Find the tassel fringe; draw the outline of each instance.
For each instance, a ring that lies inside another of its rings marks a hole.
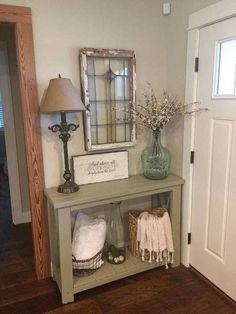
[[[166,248],[165,250],[157,252],[153,251],[149,252],[148,263],[156,262],[157,263],[165,261],[165,268],[168,269],[168,264],[174,264],[174,252],[169,252]],[[146,260],[145,255],[145,251],[147,250],[143,250],[139,248],[138,247],[138,251],[141,257],[142,262],[145,262]]]

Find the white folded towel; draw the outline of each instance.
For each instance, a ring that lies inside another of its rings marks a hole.
[[[73,233],[72,246],[72,254],[76,260],[84,260],[93,258],[99,251],[101,251],[104,245],[106,233],[106,223],[104,219],[98,218],[92,218],[85,214],[81,212],[79,212],[76,217],[76,219]],[[100,259],[97,264],[91,265],[89,263],[86,265],[82,263],[77,264],[73,262],[73,268],[85,268],[87,267],[92,268],[96,268],[100,267],[103,263],[102,259]]]
[[[174,263],[174,250],[172,234],[171,224],[168,212],[166,211],[162,217],[158,217],[154,215],[147,212],[142,212],[138,218],[137,225],[137,247],[141,255],[143,262],[146,249],[149,253],[149,262],[152,262],[154,259],[154,255],[156,255],[156,262],[162,261],[163,259],[165,260],[166,268],[168,268],[168,262]]]

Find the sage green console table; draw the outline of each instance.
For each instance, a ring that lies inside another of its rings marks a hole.
[[[173,236],[175,251],[175,261],[173,266],[178,266],[180,262],[180,218],[181,196],[181,185],[185,182],[182,178],[171,175],[167,178],[163,180],[151,180],[147,179],[142,175],[136,175],[125,179],[114,181],[98,183],[81,186],[78,192],[71,194],[61,194],[57,192],[56,188],[47,189],[46,193],[48,205],[48,212],[50,243],[51,260],[52,264],[52,274],[61,292],[62,299],[62,303],[66,303],[74,301],[74,294],[84,290],[88,289],[141,272],[163,265],[163,263],[155,263],[141,262],[139,258],[134,257],[128,253],[125,263],[118,265],[113,265],[106,262],[97,272],[87,277],[73,277],[72,261],[71,232],[71,212],[75,210],[90,208],[98,205],[102,205],[120,201],[129,200],[144,196],[152,196],[166,192],[170,192],[170,215],[172,223]]]

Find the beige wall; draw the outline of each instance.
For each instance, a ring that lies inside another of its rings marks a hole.
[[[165,20],[161,13],[161,1],[151,0],[78,0],[6,0],[5,3],[32,7],[37,78],[39,90],[39,97],[41,98],[50,78],[57,77],[59,72],[63,77],[70,77],[75,86],[80,87],[78,53],[81,47],[122,48],[135,50],[137,61],[137,88],[139,93],[144,89],[146,80],[152,82],[155,89],[161,91],[166,85],[166,37],[164,24]],[[45,116],[42,120],[43,147],[46,187],[58,185],[63,169],[62,144],[56,135],[47,130],[48,125],[59,121],[59,117]],[[130,173],[133,174],[141,171],[139,157],[145,144],[139,136],[140,143],[136,148],[130,149]],[[83,135],[82,127],[75,132],[69,145],[70,154],[84,154]],[[76,119],[74,115],[67,116],[72,121]]]
[[[186,55],[187,53],[187,37],[188,15],[210,5],[220,1],[221,0],[171,0],[172,8],[172,14],[167,18],[168,20],[166,31],[167,37],[167,75],[167,89],[173,96],[177,95],[180,100],[184,100],[185,88]],[[183,119],[179,118],[169,125],[165,132],[166,136],[166,143],[172,154],[172,172],[181,175],[182,171],[183,133]]]
[[[4,0],[6,4],[22,5],[32,7],[37,78],[40,100],[50,78],[57,77],[59,72],[63,77],[70,77],[75,86],[80,87],[78,53],[80,47],[122,48],[135,50],[137,61],[137,85],[138,97],[142,92],[146,81],[150,81],[157,92],[167,87],[169,91],[183,99],[185,81],[186,31],[188,14],[217,0],[172,0],[172,13],[168,18],[161,15],[162,0],[64,0]],[[57,136],[47,130],[47,126],[59,121],[59,116],[45,116],[41,118],[45,176],[46,186],[50,187],[60,183],[63,168],[62,145]],[[182,121],[180,120],[174,127],[175,135],[170,127],[167,133],[167,143],[173,155],[173,164],[172,169],[177,173],[181,174],[182,154]],[[138,132],[138,146],[129,150],[130,158],[130,174],[141,172],[140,161],[140,153],[150,138],[149,134]],[[78,114],[81,128],[73,134],[69,147],[70,155],[83,154],[83,132],[81,118]],[[77,117],[71,114],[68,118],[72,121],[76,121]]]

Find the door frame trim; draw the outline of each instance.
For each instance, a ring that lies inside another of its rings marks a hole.
[[[32,25],[31,8],[0,4],[0,22],[5,22],[13,24],[15,28],[16,50],[20,84],[21,100],[21,104],[23,116],[24,130],[27,162],[29,186],[31,214],[33,240],[35,269],[38,280],[51,276],[49,250],[48,227],[46,205],[44,193],[44,175],[40,123],[39,102],[38,97],[36,77]]]
[[[198,73],[194,71],[195,58],[197,58],[199,54],[199,33],[201,28],[205,27],[236,16],[236,5],[235,0],[223,0],[219,2],[194,13],[189,16],[188,31],[187,57],[186,66],[185,103],[192,103],[196,102]],[[183,152],[183,165],[182,176],[185,181],[185,185],[183,186],[182,203],[182,211],[181,244],[181,263],[188,267],[190,262],[190,246],[187,242],[187,237],[188,233],[191,233],[192,199],[193,179],[193,170],[194,164],[190,164],[190,152],[194,150],[195,126],[195,116],[194,114],[190,117],[186,117],[184,120],[184,129]]]

